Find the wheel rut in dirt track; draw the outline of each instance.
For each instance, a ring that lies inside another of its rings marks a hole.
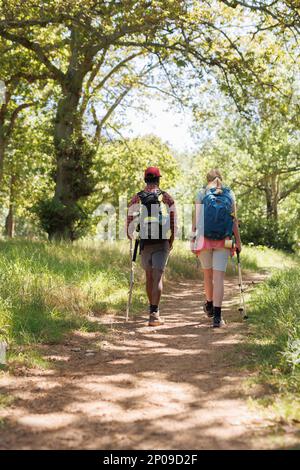
[[[43,449],[244,449],[272,447],[270,439],[274,432],[272,423],[265,421],[247,406],[247,397],[242,385],[247,374],[236,367],[237,356],[242,353],[239,344],[243,336],[247,334],[247,327],[241,320],[237,311],[238,288],[235,280],[227,279],[224,312],[228,327],[218,330],[210,328],[211,321],[203,315],[200,291],[200,283],[195,281],[169,284],[170,290],[164,296],[163,313],[167,324],[153,329],[146,326],[146,315],[126,324],[120,318],[111,322],[110,318],[105,318],[109,328],[108,336],[97,333],[75,334],[63,345],[40,347],[44,355],[54,366],[47,370],[29,369],[21,370],[18,376],[0,376],[0,391],[11,394],[15,399],[13,405],[1,412],[5,423],[0,430],[0,448]],[[247,277],[246,282],[261,281],[263,276],[255,275]],[[87,355],[88,348],[95,351]]]

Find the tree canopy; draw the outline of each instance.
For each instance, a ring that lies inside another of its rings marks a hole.
[[[131,190],[137,185],[144,166],[152,161],[160,164],[168,176],[167,185],[175,185],[176,164],[184,168],[184,182],[176,183],[182,187],[189,180],[185,195],[196,185],[197,157],[178,156],[163,143],[152,137],[132,139],[123,138],[124,112],[130,106],[141,108],[146,93],[160,93],[168,103],[191,108],[195,117],[195,128],[201,127],[205,137],[200,146],[201,169],[215,162],[222,166],[230,165],[230,172],[241,188],[240,195],[245,201],[248,195],[258,191],[261,207],[266,204],[266,217],[278,220],[281,207],[298,191],[299,143],[299,9],[296,1],[229,0],[185,1],[158,0],[86,1],[2,1],[0,7],[1,80],[6,84],[6,99],[0,110],[0,179],[2,186],[2,197],[11,220],[15,214],[21,213],[26,200],[26,207],[32,207],[49,238],[74,240],[89,230],[89,219],[96,203],[106,198],[115,202],[124,185]],[[33,190],[33,180],[39,189]]]

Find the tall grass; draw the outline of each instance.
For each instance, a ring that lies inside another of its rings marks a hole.
[[[268,271],[281,270],[297,266],[299,266],[299,258],[294,254],[290,254],[280,250],[270,248],[263,246],[244,246],[242,253],[243,268],[254,271]]]
[[[251,296],[250,315],[250,333],[246,347],[251,354],[247,356],[248,360],[260,372],[258,379],[261,383],[267,384],[271,393],[265,397],[264,404],[269,405],[275,403],[274,410],[286,419],[291,417],[300,420],[300,312],[299,308],[300,302],[300,268],[292,268],[283,271],[274,273],[270,279],[259,287]]]
[[[19,240],[12,241],[0,241],[0,335],[5,335],[9,341],[18,344],[30,344],[40,342],[58,342],[69,332],[75,329],[88,330],[96,328],[99,323],[91,321],[90,315],[101,315],[105,313],[124,315],[126,307],[129,281],[130,267],[128,242],[111,243],[107,242],[91,242],[85,241],[74,244],[56,244]],[[201,275],[195,257],[190,252],[188,242],[176,242],[170,258],[166,274],[167,279],[197,278]],[[243,253],[244,268],[261,269],[272,264],[277,266],[285,263],[292,263],[292,259],[285,257],[282,253],[267,249],[246,248]],[[144,275],[138,262],[136,268],[136,279],[132,310],[133,314],[141,310],[146,302],[144,287]]]
[[[20,240],[14,241],[0,241],[0,335],[4,336],[11,342],[19,344],[28,344],[44,342],[56,342],[61,340],[65,334],[74,329],[90,330],[100,324],[90,321],[89,316],[107,313],[124,315],[128,294],[130,267],[128,242],[113,243],[91,242],[86,241],[74,244],[53,244]],[[198,273],[195,260],[183,244],[179,243],[172,254],[167,274],[170,279],[185,277],[196,277]],[[138,261],[136,268],[136,277],[132,309],[133,314],[141,309],[146,300],[143,286],[144,276]]]
[[[5,332],[8,339],[17,343],[54,342],[58,341],[69,331],[75,329],[85,329],[89,330],[95,328],[96,323],[88,320],[88,315],[119,311],[125,308],[128,285],[128,258],[122,249],[109,246],[95,247],[85,247],[60,244],[55,245],[39,242],[13,241],[11,242],[0,242],[0,330]],[[136,299],[134,307],[138,307]]]

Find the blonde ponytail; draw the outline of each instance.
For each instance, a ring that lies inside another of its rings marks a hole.
[[[219,190],[222,190],[222,181],[223,179],[221,173],[218,169],[211,169],[207,174],[207,186],[210,187],[215,187]]]

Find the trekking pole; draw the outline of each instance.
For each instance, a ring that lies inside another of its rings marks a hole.
[[[240,314],[243,315],[243,319],[248,319],[248,316],[246,312],[246,306],[244,294],[243,280],[242,277],[242,270],[240,258],[240,251],[237,249],[236,248],[238,267],[238,283],[240,291],[240,304],[239,309],[238,309]]]
[[[139,245],[139,241],[137,238],[135,241],[134,251],[133,248],[133,242],[131,238],[130,240],[130,255],[131,263],[130,282],[130,286],[129,290],[127,307],[126,314],[126,322],[130,321],[129,320],[129,317],[132,300],[133,289],[134,285],[135,261],[136,262],[137,253]]]

